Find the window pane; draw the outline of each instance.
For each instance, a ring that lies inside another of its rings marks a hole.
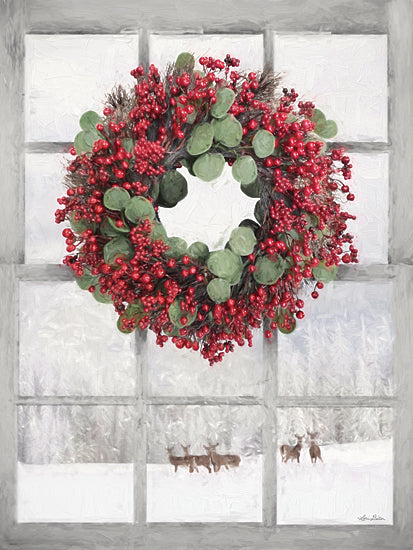
[[[20,356],[19,387],[21,395],[134,395],[136,360],[134,356],[134,335],[122,335],[116,328],[117,315],[110,304],[100,304],[88,293],[79,289],[75,282],[20,282]]]
[[[327,285],[320,292],[319,299],[313,300],[310,296],[306,301],[306,318],[297,324],[297,328],[292,334],[284,335],[280,334],[278,339],[279,359],[278,371],[279,375],[279,390],[281,395],[388,395],[392,393],[392,352],[393,332],[391,316],[391,283],[355,282],[335,282]]]
[[[350,185],[356,196],[355,202],[346,202],[344,210],[357,216],[357,220],[348,222],[349,232],[355,236],[354,244],[359,251],[359,260],[361,264],[370,264],[375,263],[388,264],[388,228],[389,206],[388,171],[388,153],[367,154],[351,153],[349,155],[351,159],[353,176]]]
[[[25,162],[25,263],[61,263],[62,259],[66,254],[64,240],[61,233],[66,225],[54,223],[54,213],[59,207],[57,198],[64,195],[66,191],[63,184],[66,162],[70,155],[50,154],[26,154]]]
[[[262,331],[256,331],[253,341],[254,345],[250,349],[246,344],[242,347],[237,346],[233,353],[226,354],[222,362],[210,367],[208,361],[204,360],[199,352],[184,349],[179,350],[169,341],[162,349],[155,344],[156,337],[152,332],[148,332],[147,356],[148,366],[148,386],[150,395],[184,396],[261,396],[265,376],[263,365],[262,342]]]
[[[207,35],[153,35],[149,36],[150,61],[160,70],[164,71],[169,63],[174,62],[179,54],[186,51],[194,54],[196,59],[202,56],[210,56],[215,58],[224,59],[228,53],[233,57],[240,59],[239,70],[261,70],[263,66],[263,35],[205,34]]]
[[[286,408],[278,411],[278,445],[291,445],[290,449],[284,449],[285,462],[278,461],[277,504],[277,523],[282,524],[328,524],[387,525],[393,523],[393,502],[392,413],[390,409],[378,408],[314,409]],[[299,436],[306,435],[298,462],[295,457],[297,452],[291,449],[298,442],[295,433]],[[310,453],[311,439],[314,443]],[[322,461],[318,457],[318,449]]]
[[[63,141],[72,142],[75,136],[80,130],[79,117],[88,110],[102,111],[104,95],[111,90],[115,84],[126,84],[132,87],[134,82],[129,72],[139,64],[139,42],[137,36],[103,35],[27,35],[25,43],[25,125],[26,141]]]
[[[274,69],[283,76],[282,84],[290,88],[295,88],[301,99],[312,101],[326,114],[327,118],[335,120],[338,126],[337,140],[346,141],[387,141],[387,35],[339,35],[319,34],[307,35],[274,35]]]
[[[128,434],[133,431],[133,411],[131,407],[117,406],[18,406],[18,522],[133,522],[133,473],[132,440]]]
[[[147,482],[147,522],[260,522],[262,518],[262,446],[261,439],[262,415],[260,407],[200,406],[151,406],[149,410]],[[194,471],[190,472],[189,461],[183,460],[175,473],[175,466],[169,461],[167,447],[171,450],[172,462],[176,463],[175,456],[185,457],[181,445],[190,445],[189,453],[202,458],[194,459]],[[209,462],[204,445],[209,446],[219,443],[216,452],[222,456],[211,455],[216,464],[216,472]],[[222,457],[229,454],[239,457],[240,463],[237,458]]]

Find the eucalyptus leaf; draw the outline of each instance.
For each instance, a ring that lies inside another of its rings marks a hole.
[[[282,275],[284,273],[285,267],[284,261],[279,257],[277,261],[273,261],[273,260],[266,256],[262,256],[257,259],[255,266],[256,268],[253,274],[254,278],[259,284],[264,285],[271,285],[276,283]]]
[[[208,294],[212,301],[219,303],[226,302],[230,298],[231,294],[231,288],[230,284],[227,280],[220,278],[213,278],[208,284],[206,289]]]
[[[223,118],[213,120],[212,124],[214,131],[214,140],[229,148],[237,147],[240,143],[242,139],[242,126],[238,120],[232,115],[227,115]]]
[[[187,181],[186,181],[185,177],[176,170],[169,170],[162,178],[159,192],[162,203],[167,205],[167,207],[173,207],[187,195],[188,191]]]
[[[202,180],[208,182],[218,178],[221,174],[225,164],[225,160],[222,154],[218,153],[206,153],[196,159],[193,165],[193,170],[195,175]]]
[[[235,162],[232,167],[232,174],[235,180],[239,182],[243,185],[251,184],[256,181],[257,175],[257,167],[255,161],[250,155],[246,155],[238,158]]]
[[[90,130],[97,133],[96,126],[98,123],[102,123],[102,119],[99,115],[99,114],[94,111],[86,111],[81,117],[79,123],[81,128],[86,131]]]
[[[336,278],[338,270],[337,266],[335,264],[331,266],[326,267],[324,259],[319,264],[319,265],[313,268],[312,269],[313,276],[316,280],[321,282],[328,283],[332,281]]]
[[[180,302],[179,300],[175,300],[169,307],[168,312],[169,317],[171,322],[176,326],[180,328],[186,327],[192,324],[196,317],[197,313],[198,312],[192,313],[188,311],[183,312],[181,309]],[[184,324],[180,321],[183,317],[187,319],[187,322]]]
[[[168,239],[167,234],[165,228],[160,222],[156,221],[155,220],[154,226],[152,230],[150,235],[153,240],[160,240],[164,242],[166,244]]]
[[[169,237],[166,243],[169,247],[165,254],[169,257],[179,258],[187,253],[187,244],[185,240],[179,237]]]
[[[227,87],[217,89],[216,96],[217,100],[216,103],[211,106],[211,115],[215,118],[219,119],[223,117],[228,111],[232,105],[235,99],[235,94],[233,90]]]
[[[232,230],[231,235],[229,241],[229,245],[232,251],[236,254],[242,256],[246,256],[252,253],[257,242],[255,235],[252,229],[247,227],[239,227]]]
[[[98,283],[99,279],[99,275],[95,275],[97,276],[91,274],[90,270],[86,269],[84,269],[84,273],[81,277],[75,276],[75,280],[78,286],[83,290],[88,290],[90,286],[96,286]]]
[[[240,256],[229,249],[225,249],[223,250],[215,251],[210,254],[207,260],[207,268],[215,275],[226,280],[231,284],[237,284],[239,281],[242,273],[243,265]]]
[[[135,196],[130,199],[125,208],[125,215],[132,223],[136,224],[140,219],[144,218],[148,218],[152,220],[155,218],[155,211],[153,207],[151,202],[147,199],[143,197],[139,196]]]
[[[241,184],[240,188],[242,192],[246,195],[251,198],[260,198],[261,194],[261,189],[262,191],[261,185],[258,179],[257,179],[251,183],[247,184]]]
[[[209,254],[209,249],[208,247],[205,243],[198,241],[191,244],[188,249],[188,255],[192,257],[201,261],[205,261],[208,258]]]
[[[264,217],[264,209],[263,205],[261,201],[257,201],[257,202],[254,209],[254,215],[260,225],[262,224]]]
[[[118,257],[126,260],[130,260],[134,255],[134,249],[131,242],[126,237],[118,236],[113,238],[104,245],[103,250],[105,263],[112,265]]]
[[[211,124],[207,122],[204,122],[194,127],[191,133],[187,143],[187,151],[190,155],[195,156],[201,155],[209,150],[213,142],[214,134],[214,130]]]
[[[239,227],[248,227],[252,229],[254,233],[254,235],[259,228],[260,230],[260,225],[256,222],[253,220],[249,219],[245,219],[240,222]]]
[[[75,214],[73,211],[70,216],[70,224],[72,228],[76,233],[80,235],[85,231],[91,228],[93,232],[95,232],[97,225],[95,222],[91,222],[83,218],[78,219],[80,220],[75,220]]]
[[[187,52],[181,52],[178,56],[175,62],[174,67],[174,72],[182,73],[185,72],[189,72],[189,73],[193,71],[195,65],[195,61],[194,57],[191,53]]]
[[[103,203],[106,208],[116,211],[120,211],[124,209],[128,203],[131,197],[126,189],[119,187],[112,187],[105,192],[103,198]]]
[[[92,294],[96,301],[103,304],[112,304],[113,302],[111,295],[106,292],[107,293],[102,293],[100,287],[100,285],[97,285],[94,292]]]
[[[254,137],[252,141],[252,145],[255,153],[259,158],[264,158],[272,155],[274,151],[275,141],[274,135],[268,131],[262,129],[257,132]]]
[[[111,236],[124,235],[129,234],[130,230],[129,226],[125,224],[123,226],[119,227],[116,225],[116,221],[113,219],[109,217],[106,218],[107,228],[111,228],[112,231],[113,229],[114,235]]]

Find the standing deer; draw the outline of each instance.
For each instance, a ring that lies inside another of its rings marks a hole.
[[[295,436],[297,439],[297,444],[294,446],[284,444],[280,446],[280,450],[282,461],[286,463],[290,458],[292,460],[296,459],[298,464],[300,462],[299,457],[300,459],[300,453],[303,447],[303,441],[305,437],[305,433],[303,436],[298,436],[296,433]]]
[[[189,467],[189,471],[192,472],[194,471],[193,459],[188,456],[183,456],[185,457],[172,455],[173,447],[174,446],[170,447],[167,447],[166,449],[168,453],[170,463],[175,467],[175,473],[177,472],[178,466],[184,467],[187,468]]]
[[[307,433],[310,438],[310,443],[309,452],[311,460],[312,463],[316,463],[318,457],[323,463],[323,460],[321,456],[321,452],[320,448],[316,443],[316,439],[319,434],[317,432],[311,433],[307,430]]]
[[[214,472],[218,472],[221,466],[225,466],[228,471],[229,466],[234,467],[238,467],[241,459],[238,455],[232,455],[228,454],[224,455],[218,454],[216,451],[216,447],[220,444],[216,443],[218,444],[208,446],[204,446],[211,460],[211,462],[214,468]]]
[[[199,471],[197,467],[198,466],[203,466],[207,469],[209,473],[213,473],[212,472],[210,465],[211,465],[211,460],[209,455],[190,455],[189,450],[190,445],[185,446],[181,444],[181,446],[184,452],[186,457],[193,461],[193,465],[197,471],[198,473]]]

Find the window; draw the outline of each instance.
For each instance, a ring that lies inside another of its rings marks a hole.
[[[1,338],[2,404],[0,474],[0,539],[4,548],[96,546],[100,548],[157,547],[268,547],[321,545],[328,540],[338,548],[359,547],[408,548],[413,539],[410,521],[412,479],[407,470],[413,445],[411,437],[413,381],[409,361],[412,350],[408,320],[412,285],[409,199],[411,195],[405,151],[413,145],[407,125],[411,99],[404,98],[412,77],[405,70],[398,50],[411,47],[412,6],[407,0],[356,3],[336,1],[329,10],[319,1],[299,7],[292,3],[265,2],[261,10],[242,0],[228,9],[210,9],[200,1],[188,6],[156,2],[126,7],[103,2],[100,12],[80,2],[57,6],[44,0],[34,0],[25,6],[10,1],[4,4],[2,64],[10,78],[2,82],[4,193],[0,268],[4,308]],[[354,166],[356,195],[354,232],[359,236],[360,266],[340,268],[338,280],[324,289],[318,300],[306,300],[307,317],[294,334],[265,343],[257,333],[253,349],[240,349],[216,372],[191,356],[157,348],[150,335],[117,336],[112,311],[75,288],[68,273],[57,265],[61,257],[60,228],[50,222],[59,188],[58,176],[81,114],[89,108],[99,109],[103,94],[115,79],[127,79],[130,68],[149,59],[162,68],[166,56],[186,50],[242,56],[247,69],[271,64],[288,85],[314,101],[340,126],[337,141],[348,148]],[[191,445],[197,453],[209,440],[240,454],[242,468],[232,472],[172,473],[165,448],[174,442]],[[308,428],[319,431],[326,465],[310,465],[307,455],[300,469],[280,463],[279,446]],[[376,514],[384,520],[358,520]]]

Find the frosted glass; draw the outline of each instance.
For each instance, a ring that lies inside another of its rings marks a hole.
[[[25,154],[25,263],[61,263],[62,259],[67,253],[65,249],[65,241],[61,234],[66,224],[56,224],[54,220],[54,212],[61,207],[57,202],[57,198],[65,195],[66,189],[63,184],[63,180],[66,170],[67,160],[72,156],[59,154]]]
[[[344,141],[387,141],[387,35],[351,35],[307,34],[278,35],[274,34],[274,70],[283,77],[282,84],[289,88],[295,88],[301,99],[314,102],[326,115],[328,119],[334,119],[338,126],[338,135],[333,139]]]
[[[227,406],[153,406],[149,408],[147,486],[147,521],[152,522],[196,521],[201,522],[262,522],[262,452],[261,433],[263,418],[261,408],[256,406],[231,407]],[[240,457],[239,466],[227,469],[223,466],[217,471],[208,472],[207,467],[198,466],[199,471],[190,472],[188,468],[180,467],[175,474],[174,466],[169,462],[166,447],[173,447],[172,456],[184,456],[181,445],[190,445],[189,452],[201,456],[207,454],[203,446],[218,443],[217,452],[221,454],[232,454]]]
[[[224,59],[227,54],[240,59],[240,65],[238,69],[246,71],[251,70],[261,70],[263,66],[263,35],[254,35],[206,34],[204,35],[150,35],[149,42],[150,61],[162,71],[165,71],[168,64],[174,62],[178,55],[182,52],[187,51],[194,54],[196,59],[203,56],[210,56],[215,58]]]
[[[278,410],[278,445],[296,446],[297,439],[294,434],[302,436],[308,431],[314,435],[314,442],[319,447],[322,461],[311,462],[310,448],[311,442],[307,434],[298,462],[290,459],[283,463],[279,454],[277,473],[277,524],[292,524],[321,525],[326,524],[393,525],[393,455],[392,432],[392,410],[383,408],[309,409],[290,408]]]
[[[278,340],[278,366],[279,390],[281,395],[389,395],[392,391],[392,348],[394,335],[391,314],[392,300],[391,296],[392,288],[391,283],[355,282],[336,282],[326,285],[320,292],[317,301],[308,296],[304,309],[306,313],[305,319],[297,323],[297,328],[292,334],[284,335],[280,334]]]
[[[80,130],[78,122],[81,115],[88,110],[102,111],[105,94],[111,91],[115,84],[134,85],[134,81],[130,75],[130,71],[139,65],[139,40],[137,35],[26,35],[25,46],[25,136],[26,141],[57,141],[72,142],[75,136]]]
[[[133,448],[134,444],[132,436],[134,429],[133,406],[33,406],[18,406],[18,461],[25,464],[103,463],[122,463],[133,462]]]
[[[263,356],[262,352],[263,338],[261,331],[256,331],[251,349],[246,343],[242,348],[236,345],[234,353],[226,354],[223,361],[211,367],[207,361],[203,359],[198,351],[184,349],[178,350],[170,341],[162,348],[156,345],[156,338],[153,332],[148,332],[147,349],[148,371],[148,386],[150,395],[181,396],[201,396],[261,396],[264,382]]]
[[[375,263],[386,264],[388,260],[388,229],[389,207],[388,164],[388,153],[367,154],[351,153],[349,155],[351,159],[353,177],[350,181],[351,189],[356,196],[355,201],[346,203],[344,209],[350,213],[357,216],[357,220],[348,222],[349,232],[355,236],[354,244],[359,251],[359,258],[360,264],[370,264]]]
[[[122,335],[116,328],[117,315],[110,304],[100,304],[88,293],[79,289],[75,282],[20,282],[20,339],[19,354],[20,358],[19,379],[20,395],[134,395],[136,360],[134,354],[134,335]]]
[[[177,236],[185,239],[188,244],[197,241],[201,241],[208,245],[211,251],[224,247],[230,236],[232,230],[238,226],[240,222],[246,218],[254,219],[254,209],[257,199],[248,197],[241,191],[239,183],[232,177],[231,168],[226,164],[220,177],[210,182],[205,182],[189,174],[185,168],[180,169],[188,183],[188,195],[173,208],[160,208],[159,216],[166,229],[168,236]]]

